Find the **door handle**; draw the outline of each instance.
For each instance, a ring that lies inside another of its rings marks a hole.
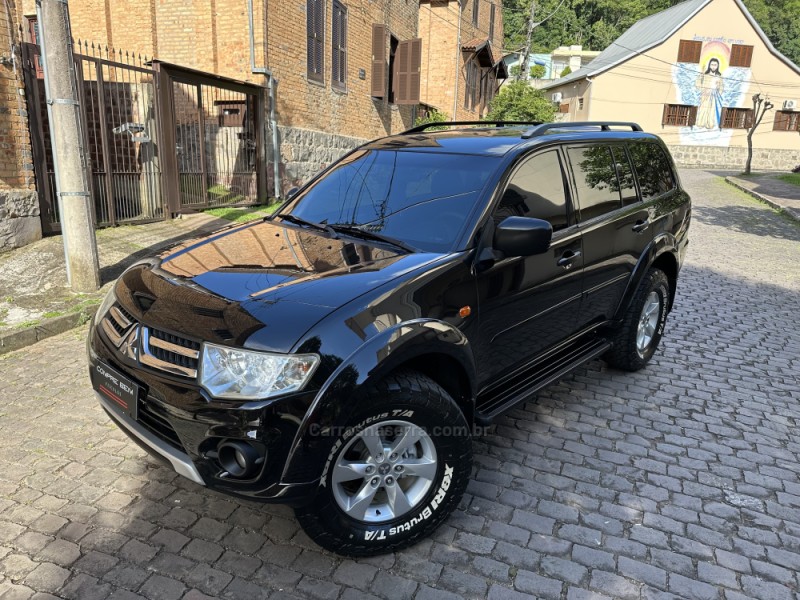
[[[568,269],[572,267],[572,262],[577,258],[581,256],[581,253],[578,249],[577,251],[567,250],[562,255],[557,262],[557,265]]]
[[[645,230],[649,227],[650,223],[649,218],[644,220],[638,220],[632,227],[632,231],[639,233]]]

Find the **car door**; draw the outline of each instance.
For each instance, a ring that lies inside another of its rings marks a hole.
[[[584,296],[579,320],[583,327],[612,318],[623,295],[636,263],[652,237],[649,208],[642,203],[637,191],[630,162],[623,144],[594,144],[569,147],[567,152],[574,180],[579,229],[582,233],[584,249]]]
[[[554,231],[552,242],[547,252],[533,256],[502,258],[477,276],[480,313],[480,341],[478,354],[479,380],[486,383],[520,366],[576,331],[575,316],[580,309],[583,261],[581,236],[572,218],[561,150],[555,148],[536,153],[523,159],[514,169],[492,215],[497,224],[509,216],[535,217],[549,221]]]

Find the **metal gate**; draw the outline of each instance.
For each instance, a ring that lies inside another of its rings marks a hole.
[[[154,69],[145,66],[143,57],[78,42],[73,49],[80,101],[83,108],[82,128],[88,160],[87,174],[94,203],[96,226],[155,221],[165,217],[163,204],[157,133],[159,119],[155,91]],[[39,47],[33,44],[23,44],[26,86],[34,160],[44,232],[59,232],[60,227],[51,144],[43,77],[39,62]]]
[[[97,226],[150,222],[195,209],[218,206],[254,204],[267,199],[264,140],[264,88],[155,61],[147,62],[145,58],[78,41],[74,54],[82,113],[82,127],[88,159],[87,172],[93,199]],[[59,232],[60,228],[43,74],[39,64],[39,48],[34,44],[23,44],[23,62],[35,170],[44,233]]]
[[[174,147],[175,153],[165,153],[165,169],[177,175],[169,181],[168,199],[171,212],[219,206],[254,204],[267,199],[264,142],[265,91],[263,87],[198,72],[158,61],[152,63],[159,75],[162,93],[172,119],[170,124],[165,123],[162,132],[165,148]]]

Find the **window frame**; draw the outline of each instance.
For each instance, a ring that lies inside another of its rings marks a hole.
[[[331,12],[332,13],[331,32],[331,86],[340,91],[347,91],[347,32],[348,18],[347,7],[339,0],[333,0]],[[337,24],[340,26],[337,37]],[[335,70],[338,62],[338,72]],[[338,48],[336,44],[338,36]]]
[[[800,112],[796,111],[782,110],[776,110],[773,122],[773,131],[790,132],[796,132],[800,131]],[[783,123],[787,123],[785,127],[779,125]],[[791,127],[793,123],[795,127]]]
[[[538,147],[520,156],[506,172],[498,188],[499,192],[495,196],[487,215],[488,219],[492,219],[505,193],[515,176],[526,163],[539,155],[552,151],[556,152],[561,172],[565,200],[566,222],[565,227],[553,231],[553,240],[567,235],[569,231],[577,226],[576,211],[574,201],[574,193],[568,166],[568,159],[563,145],[559,144],[543,147]]]
[[[730,56],[729,67],[738,67],[751,68],[752,61],[752,57],[754,49],[754,45],[736,44],[732,44]]]
[[[492,1],[489,6],[490,6],[489,13],[489,19],[488,38],[494,42],[494,35],[496,12],[496,6]]]
[[[729,107],[723,107],[720,119],[720,129],[748,129],[752,126],[754,117],[754,110],[751,108]],[[740,123],[739,115],[743,116],[744,122]],[[733,116],[729,118],[732,113]]]
[[[572,161],[570,150],[589,148],[599,146],[606,148],[608,152],[617,182],[619,188],[619,174],[616,167],[616,160],[612,148],[615,144],[609,141],[586,141],[588,142],[564,145],[564,153],[568,162],[570,174],[573,183],[575,222],[579,226],[598,222],[616,213],[633,205],[623,205],[622,196],[621,192],[617,189],[618,203],[618,207],[584,219],[582,215],[584,208],[581,203],[579,188],[577,181],[576,169]],[[641,197],[639,191],[637,181],[636,186],[637,196]],[[635,172],[632,162],[630,162],[631,168]],[[598,206],[596,203],[588,207]]]
[[[307,0],[306,4],[307,18],[307,80],[324,85],[325,57],[325,32],[326,0]],[[316,52],[319,48],[319,64],[316,65],[317,60]]]
[[[664,103],[662,117],[662,127],[668,126],[687,127],[695,126],[698,107],[693,105]],[[674,112],[669,112],[673,109],[686,109],[685,114],[678,114]],[[670,120],[671,117],[677,117],[681,119],[685,118],[685,122],[675,122],[678,120]]]
[[[677,62],[699,64],[702,51],[702,41],[696,40],[690,40],[680,39],[676,63]]]

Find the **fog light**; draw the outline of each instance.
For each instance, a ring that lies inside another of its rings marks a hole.
[[[229,440],[222,443],[218,448],[218,461],[221,466],[231,477],[238,478],[247,478],[254,475],[258,467],[264,460],[253,446],[246,442],[235,440]]]

